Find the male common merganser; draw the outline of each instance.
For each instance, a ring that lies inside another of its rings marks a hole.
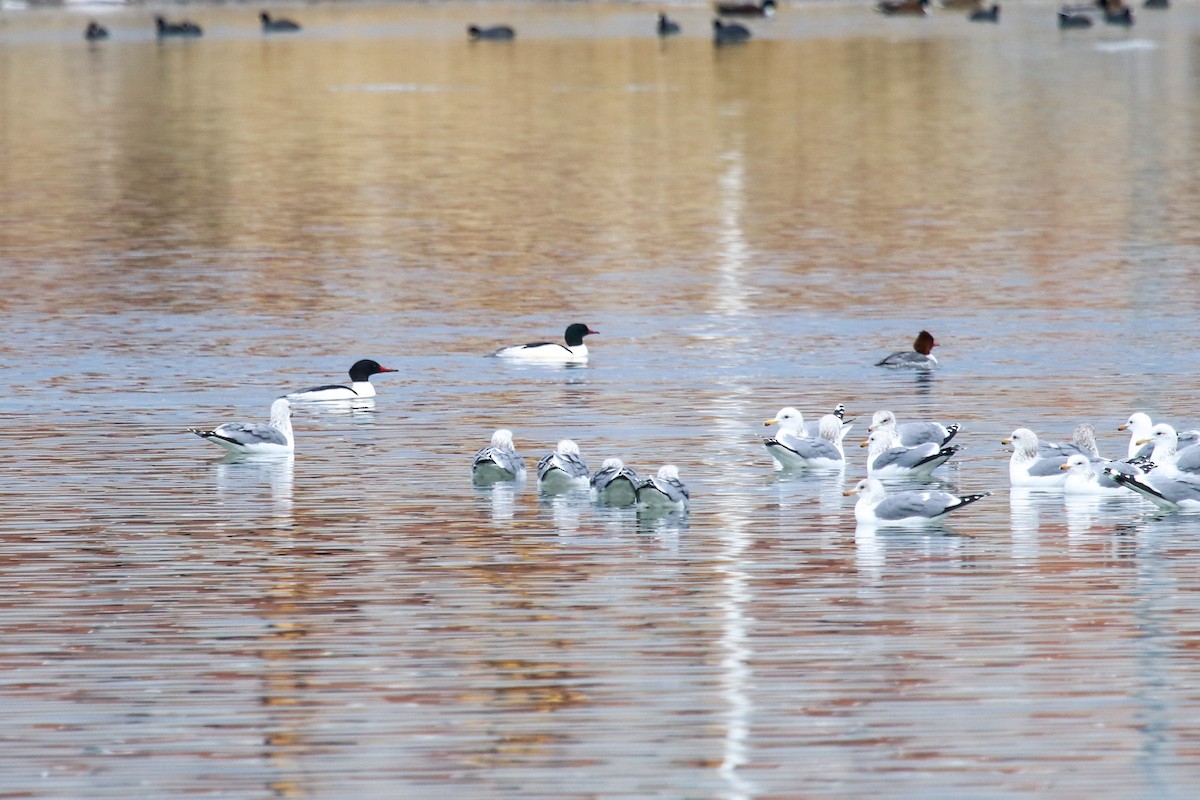
[[[505,429],[498,429],[493,434],[490,445],[479,450],[475,455],[472,462],[472,475],[475,483],[485,485],[501,481],[522,480],[526,472],[524,460],[515,450],[512,433]]]
[[[685,509],[690,499],[690,493],[680,479],[678,468],[674,465],[663,465],[655,476],[643,480],[636,490],[636,502],[639,507],[651,509]]]
[[[625,466],[621,459],[609,458],[604,461],[600,469],[591,479],[590,483],[592,498],[604,504],[623,507],[633,505],[637,499],[637,488],[642,484],[642,479],[634,469]]]
[[[937,358],[931,355],[931,349],[938,345],[932,334],[922,329],[915,339],[912,350],[893,352],[875,365],[890,368],[917,369],[926,370],[936,368],[938,364]]]
[[[376,394],[376,390],[369,380],[372,375],[397,371],[399,370],[384,367],[374,360],[364,359],[355,363],[349,370],[352,385],[323,385],[287,394],[284,398],[296,402],[317,402],[373,398]]]
[[[846,490],[843,494],[847,496],[858,494],[859,498],[855,505],[855,518],[859,523],[906,524],[924,524],[936,521],[939,517],[989,496],[990,492],[961,496],[938,490],[922,491],[905,491],[889,495],[881,482],[873,477],[861,480],[853,489]]]
[[[773,16],[776,10],[775,0],[762,0],[762,2],[729,2],[716,4],[716,10],[718,14],[726,16],[740,16],[769,17]]]
[[[586,363],[588,358],[588,350],[583,341],[585,336],[599,333],[585,324],[576,323],[567,327],[564,334],[565,344],[550,342],[538,342],[501,348],[494,353],[496,357],[544,363]]]
[[[294,445],[290,405],[287,399],[281,398],[274,401],[271,407],[270,423],[266,425],[259,423],[230,423],[221,425],[211,430],[188,428],[187,430],[234,453],[243,454],[286,454],[294,452]]]
[[[930,476],[935,469],[943,464],[963,448],[956,445],[944,446],[931,442],[909,447],[901,445],[894,427],[882,427],[872,432],[861,447],[869,447],[867,467],[869,477],[906,475],[915,476]]]
[[[538,463],[538,484],[541,491],[549,493],[558,492],[581,488],[589,488],[590,474],[577,444],[568,438],[558,441],[555,451],[544,456]]]

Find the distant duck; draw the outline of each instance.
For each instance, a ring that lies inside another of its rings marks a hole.
[[[658,509],[685,509],[690,501],[690,492],[680,479],[678,468],[674,465],[663,465],[655,476],[643,480],[636,490],[636,501],[639,508]]]
[[[1064,6],[1058,13],[1058,27],[1061,29],[1079,29],[1092,27],[1093,23],[1090,17],[1076,12],[1069,6]]]
[[[579,488],[587,489],[590,484],[590,474],[577,444],[573,440],[563,439],[558,442],[555,451],[545,456],[539,461],[537,473],[539,490],[548,493],[554,493]]]
[[[508,41],[515,38],[515,32],[512,27],[504,25],[487,27],[482,28],[472,25],[468,27],[469,37],[473,40]]]
[[[186,20],[179,23],[169,23],[161,16],[155,16],[157,35],[160,38],[175,37],[201,37],[203,32],[201,26]]]
[[[775,14],[776,8],[775,0],[764,0],[758,3],[716,3],[716,9],[717,13],[724,16],[738,16],[771,17]]]
[[[1125,6],[1120,0],[1108,0],[1104,1],[1098,0],[1097,4],[1101,7],[1106,24],[1130,27],[1134,24],[1134,18],[1129,7]]]
[[[280,398],[274,401],[271,407],[269,424],[253,423],[227,423],[210,430],[191,428],[186,430],[233,453],[247,455],[285,455],[293,452],[294,443],[289,400]]]
[[[931,353],[933,347],[938,346],[933,336],[927,331],[921,330],[914,341],[912,350],[894,352],[875,364],[886,368],[930,370],[938,367],[938,361]]]
[[[511,430],[499,429],[494,432],[489,446],[483,448],[476,453],[472,462],[472,477],[475,484],[486,485],[502,481],[524,480],[526,472],[524,460],[515,450]]]
[[[660,12],[657,17],[657,36],[664,37],[679,34],[681,31],[680,26],[675,22],[669,19],[665,14]]]
[[[624,465],[621,459],[609,458],[604,461],[601,467],[590,480],[590,489],[593,499],[605,505],[625,507],[634,505],[637,501],[637,489],[644,482],[635,470]]]
[[[349,370],[351,385],[323,385],[302,390],[284,395],[290,401],[317,402],[355,400],[375,397],[376,391],[370,380],[371,376],[383,373],[397,372],[396,369],[384,367],[374,360],[364,359],[357,361]]]
[[[94,21],[90,21],[85,31],[85,39],[88,41],[94,41],[103,40],[109,38],[109,31]]]
[[[928,10],[929,0],[882,0],[877,6],[878,11],[886,15],[918,15],[923,16],[928,14]]]
[[[1142,7],[1145,9],[1160,10],[1169,8],[1169,0],[1145,0]]]
[[[751,32],[745,27],[736,23],[724,23],[718,19],[713,20],[714,42],[719,45],[745,42],[751,38]]]
[[[262,24],[262,31],[265,33],[288,32],[296,32],[301,30],[301,26],[296,22],[286,19],[273,19],[268,12],[264,11],[259,14]]]
[[[994,4],[989,8],[985,8],[981,7],[977,8],[968,16],[968,20],[972,22],[983,22],[998,23],[999,19],[1000,7],[998,4]]]
[[[599,334],[584,323],[576,323],[567,327],[564,334],[564,343],[548,342],[538,342],[501,348],[494,353],[494,357],[549,364],[553,363],[564,364],[585,364],[588,359],[588,349],[583,341],[585,336]]]

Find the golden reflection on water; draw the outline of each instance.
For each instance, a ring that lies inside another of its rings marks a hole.
[[[1151,793],[1159,786],[1127,763],[1132,752],[1171,776],[1192,762],[1151,739],[1195,705],[1165,653],[1195,649],[1179,617],[1196,554],[1185,528],[1143,520],[1135,504],[1071,504],[1003,491],[1003,457],[980,437],[951,481],[1000,483],[972,529],[900,536],[854,528],[840,476],[772,476],[753,425],[786,402],[821,408],[846,400],[860,417],[893,400],[966,423],[971,436],[1016,422],[996,415],[1066,415],[1153,400],[1179,414],[1192,399],[1179,366],[1196,339],[1189,327],[1140,333],[1159,319],[1156,290],[1186,310],[1200,298],[1193,272],[1198,199],[1191,33],[1162,25],[1066,40],[1025,7],[991,32],[963,31],[940,16],[918,31],[854,7],[788,8],[747,47],[714,50],[705,34],[657,42],[647,7],[422,5],[303,8],[303,36],[262,40],[247,8],[188,7],[210,30],[200,42],[153,42],[143,8],[111,13],[114,41],[85,47],[68,11],[0,27],[0,266],[5,271],[3,369],[16,376],[1,424],[18,480],[2,487],[4,542],[7,698],[19,706],[8,759],[84,774],[113,767],[103,751],[139,708],[170,709],[140,741],[204,738],[180,758],[245,768],[229,791],[315,797],[332,780],[375,787],[414,773],[443,790],[463,777],[562,797],[554,770],[573,766],[581,792],[746,797],[793,791],[806,778],[836,794],[894,795],[896,775],[952,793],[1002,771],[1033,796],[1063,763],[1123,753],[1116,795]],[[464,459],[508,416],[530,462],[568,426],[588,443],[588,458],[679,459],[697,490],[694,514],[654,517],[594,508],[585,498],[534,498],[532,486],[470,489]],[[297,416],[298,460],[221,461],[180,437],[193,417],[253,409],[282,376],[309,381],[313,358],[365,346],[402,353],[411,369],[367,409],[305,409]],[[853,367],[862,327],[885,318],[909,338],[911,318],[937,313],[960,328],[946,377],[864,376]],[[510,370],[483,359],[501,332],[556,338],[567,314],[625,324],[600,338],[586,370]],[[1167,339],[1168,388],[1145,382],[1143,361],[1046,367],[1053,355],[1128,350],[1109,339],[1119,322],[1138,341]],[[486,13],[520,19],[513,44],[467,43],[462,28]],[[1005,337],[1052,337],[1035,360]],[[1111,775],[1088,773],[1070,787],[1095,797]],[[73,733],[66,757],[44,751],[58,732]],[[145,684],[142,707],[109,682]],[[688,9],[684,24],[703,31],[708,12]],[[998,311],[1025,314],[1008,329]]]

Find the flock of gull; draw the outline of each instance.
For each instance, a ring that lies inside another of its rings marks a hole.
[[[1117,428],[1131,434],[1125,459],[1105,459],[1098,450],[1094,425],[1079,424],[1070,442],[1042,442],[1031,429],[1019,427],[1001,442],[1012,447],[1009,469],[1010,486],[1096,496],[1138,493],[1163,510],[1200,509],[1200,431],[1177,432],[1170,424],[1153,424],[1149,416],[1138,411]],[[865,438],[867,476],[844,494],[857,496],[854,518],[861,524],[926,524],[989,496],[990,492],[962,495],[931,488],[888,492],[884,480],[928,481],[963,448],[953,442],[961,426],[931,421],[899,421],[891,410],[874,413]],[[585,490],[595,502],[609,506],[686,511],[691,495],[674,464],[663,465],[654,476],[644,477],[617,458],[607,458],[596,472],[591,474],[576,442],[565,438],[537,463],[538,490],[546,495]],[[396,371],[364,358],[351,366],[349,385],[324,385],[286,394],[273,402],[269,423],[230,423],[210,429],[188,428],[191,432],[237,455],[289,455],[294,452],[291,403],[341,403],[375,397],[371,376]],[[777,470],[842,473],[848,463],[844,441],[853,426],[842,403],[816,421],[806,421],[798,409],[786,406],[764,424],[778,429],[762,441]],[[511,430],[501,428],[471,460],[472,481],[478,485],[525,481],[526,461],[516,450]],[[586,364],[589,352],[583,338],[598,333],[584,323],[568,325],[562,342],[537,342],[500,348],[493,357],[543,364]],[[939,365],[931,350],[938,344],[930,333],[921,330],[910,349],[892,353],[875,364],[888,369],[931,370]]]

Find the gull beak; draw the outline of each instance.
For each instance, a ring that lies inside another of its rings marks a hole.
[[[869,441],[864,441],[860,443],[860,447],[868,447],[869,445]]]
[[[1128,424],[1122,424],[1117,427],[1118,432],[1119,431],[1124,431],[1128,429]]]
[[[763,425],[768,427],[777,424],[777,420],[775,419],[770,419],[765,421],[764,421]]]
[[[843,491],[843,496],[851,496],[857,493],[854,489],[848,489]]]
[[[1070,470],[1071,468],[1072,467],[1068,464],[1064,464],[1060,466],[1060,470]]]
[[[1150,438],[1144,438],[1135,441],[1135,445],[1141,446],[1151,442],[1153,440]]]
[[[1006,445],[1011,445],[1012,441],[1011,437],[1006,437],[1000,441],[1001,444]]]

